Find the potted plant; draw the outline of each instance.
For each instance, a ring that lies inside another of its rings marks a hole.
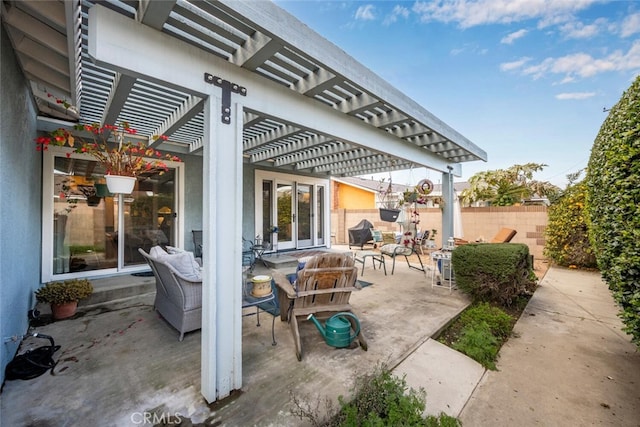
[[[37,151],[47,150],[50,145],[74,147],[76,153],[83,153],[91,155],[104,169],[108,188],[110,192],[128,194],[132,192],[138,175],[142,173],[163,173],[169,169],[165,161],[180,162],[180,158],[170,154],[163,154],[141,142],[134,143],[129,141],[125,141],[125,135],[136,135],[136,130],[130,127],[128,122],[123,122],[118,125],[106,125],[102,126],[98,124],[84,125],[79,124],[74,126],[75,131],[87,131],[92,137],[87,140],[82,137],[76,137],[67,129],[61,128],[51,132],[49,136],[36,137]],[[116,187],[118,181],[127,182],[126,187]],[[167,136],[153,136],[154,141],[159,139],[166,140]]]
[[[400,214],[400,210],[397,207],[397,198],[393,190],[391,176],[388,183],[385,187],[385,179],[382,177],[378,190],[379,214],[382,221],[395,222]]]
[[[73,316],[76,312],[78,301],[89,296],[93,293],[93,287],[90,281],[86,279],[70,279],[65,281],[49,282],[35,292],[36,298],[39,302],[50,303],[53,318],[57,320],[64,319]]]

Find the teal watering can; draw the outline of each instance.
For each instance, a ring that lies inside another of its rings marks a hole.
[[[312,320],[317,328],[320,332],[328,345],[338,348],[343,348],[348,347],[353,342],[360,332],[360,324],[358,318],[353,314],[349,312],[340,312],[327,320],[324,327],[311,313],[307,318],[307,320]],[[355,320],[356,328],[352,336],[351,331],[352,331],[351,324],[348,318],[349,317]]]

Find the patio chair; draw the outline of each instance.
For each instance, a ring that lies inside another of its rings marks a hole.
[[[394,274],[396,258],[403,255],[410,269],[421,271],[426,275],[425,267],[417,250],[419,245],[419,244],[416,238],[416,231],[414,227],[406,231],[402,237],[400,243],[385,244],[380,249],[381,254],[392,259],[392,269],[391,274]],[[410,263],[409,257],[413,255],[417,256],[419,267]]]
[[[189,277],[185,275],[186,271],[180,272],[164,257],[154,257],[139,247],[139,251],[150,266],[156,278],[156,295],[154,303],[155,308],[167,322],[180,332],[179,340],[182,341],[185,333],[196,330],[201,329],[202,307],[202,279],[195,276]],[[190,258],[188,254],[174,258],[183,260]],[[188,269],[188,264],[182,263]],[[170,257],[175,255],[166,254]]]
[[[507,243],[511,241],[513,237],[517,234],[517,231],[513,229],[507,228],[502,228],[494,237],[491,241],[491,243]]]
[[[517,233],[517,231],[513,229],[504,227],[488,242],[491,243],[509,243]],[[469,241],[457,238],[454,239],[456,246],[469,243]]]
[[[295,283],[291,284],[286,276],[274,270],[272,275],[281,291],[281,319],[289,322],[294,339],[296,356],[300,362],[303,353],[298,321],[305,320],[309,314],[317,314],[328,315],[339,312],[351,312],[355,314],[353,309],[349,303],[351,292],[361,289],[356,286],[357,272],[353,259],[350,255],[330,253],[315,256],[308,261],[303,269],[298,271]],[[367,343],[361,329],[357,336],[360,346],[367,351]],[[350,319],[353,328],[356,329],[355,320]]]
[[[194,253],[196,257],[202,257],[203,235],[202,236],[203,231],[201,230],[192,230],[192,235],[194,246]]]

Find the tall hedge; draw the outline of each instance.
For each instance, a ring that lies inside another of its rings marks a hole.
[[[548,210],[548,221],[545,233],[545,240],[544,255],[558,265],[567,267],[572,265],[585,268],[592,268],[596,266],[595,254],[589,241],[585,208],[586,183],[582,182],[571,185],[564,190],[561,196],[552,203]]]
[[[590,157],[586,179],[587,191],[586,203],[590,224],[589,236],[595,251],[598,266],[616,301],[621,305],[622,311],[620,315],[625,325],[625,330],[632,335],[632,341],[640,346],[640,77],[638,77],[610,111],[595,140]]]

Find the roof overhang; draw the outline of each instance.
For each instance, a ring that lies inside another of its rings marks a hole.
[[[461,163],[487,159],[486,153],[425,109],[273,3],[266,1],[123,1],[97,2],[27,0],[2,2],[2,17],[25,75],[29,81],[41,116],[66,121],[112,123],[127,120],[139,133],[148,137],[163,134],[170,138],[157,147],[169,151],[198,154],[202,151],[204,125],[203,104],[207,91],[185,90],[196,86],[175,83],[192,73],[204,87],[203,69],[224,73],[223,77],[248,88],[247,98],[243,100],[243,152],[246,162],[299,173],[336,176],[352,176],[422,167],[461,175]],[[68,110],[55,102],[55,98],[66,99],[78,106],[78,111]],[[41,131],[54,125],[49,118],[42,121]]]

